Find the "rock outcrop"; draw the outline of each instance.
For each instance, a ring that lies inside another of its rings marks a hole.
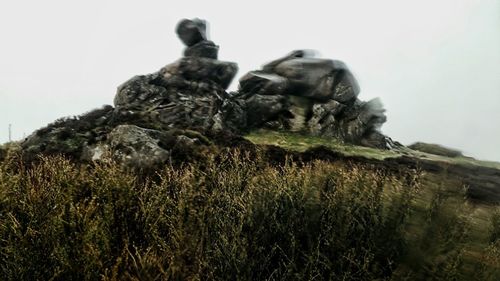
[[[395,144],[378,130],[386,119],[381,103],[377,100],[365,102],[358,99],[360,89],[354,77],[345,64],[340,61],[316,58],[303,51],[295,51],[284,57],[264,65],[261,70],[249,72],[240,79],[238,91],[230,93],[226,92],[238,70],[237,63],[218,60],[219,46],[208,39],[206,22],[199,19],[184,20],[178,24],[176,31],[179,38],[185,44],[184,57],[151,74],[135,76],[118,87],[113,106],[106,106],[77,117],[61,119],[29,136],[22,145],[25,154],[31,158],[40,153],[50,154],[61,153],[89,161],[100,159],[105,154],[131,167],[152,167],[169,161],[176,145],[191,146],[209,145],[210,141],[202,135],[208,132],[226,132],[241,134],[260,128],[294,131],[337,138],[347,142],[388,149]]]
[[[240,79],[239,96],[248,106],[248,128],[267,127],[273,129],[300,131],[314,135],[334,137],[348,142],[382,148],[391,148],[394,144],[391,140],[380,133],[380,128],[386,120],[381,102],[377,99],[366,102],[361,101],[357,97],[360,91],[357,81],[344,63],[336,60],[314,58],[305,51],[295,51],[284,57],[264,65],[261,70],[249,72]]]

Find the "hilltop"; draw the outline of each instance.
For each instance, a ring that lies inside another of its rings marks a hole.
[[[242,76],[237,91],[226,91],[238,70],[237,63],[218,60],[218,46],[208,38],[206,21],[184,19],[176,27],[177,36],[186,46],[183,57],[153,73],[134,76],[118,87],[114,103],[77,116],[62,118],[36,131],[21,142],[0,145],[0,275],[9,280],[295,280],[472,280],[498,280],[500,264],[500,163],[481,161],[465,156],[459,151],[435,144],[417,143],[408,147],[382,133],[382,126],[387,120],[381,100],[362,101],[360,87],[346,64],[339,60],[318,58],[306,50],[296,50]]]

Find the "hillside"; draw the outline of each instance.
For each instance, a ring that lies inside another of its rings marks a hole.
[[[449,157],[417,151],[406,147],[390,150],[383,150],[347,144],[330,138],[306,136],[302,134],[262,130],[248,134],[246,138],[256,144],[279,146],[289,151],[304,152],[320,147],[326,147],[333,152],[326,151],[316,156],[320,159],[332,159],[339,158],[359,162],[371,163],[396,169],[403,167],[412,167],[445,178],[456,180],[467,187],[467,194],[471,200],[477,200],[482,203],[500,203],[500,162],[482,161],[469,157],[461,156]]]
[[[410,151],[399,153],[344,144],[295,134],[260,131],[247,136],[254,144],[237,136],[214,136],[209,150],[189,151],[154,171],[141,171],[127,168],[112,161],[101,161],[87,164],[59,157],[43,157],[31,164],[23,163],[20,147],[11,143],[7,158],[0,162],[0,271],[5,280],[67,279],[108,280],[259,280],[276,279],[299,280],[315,279],[380,280],[497,280],[500,275],[500,213],[489,198],[475,198],[471,201],[461,178],[448,171],[454,169],[495,169],[470,159],[425,160],[424,164]]]
[[[500,280],[500,163],[477,160],[440,145],[420,143],[407,147],[383,134],[381,128],[387,120],[380,99],[362,101],[357,81],[345,63],[339,60],[316,57],[306,50],[296,50],[243,75],[235,92],[226,91],[238,69],[237,63],[218,60],[219,46],[208,38],[206,21],[184,19],[176,26],[176,33],[185,46],[183,57],[153,73],[134,76],[118,87],[113,103],[77,116],[62,118],[37,130],[22,141],[0,145],[0,275],[2,280]]]

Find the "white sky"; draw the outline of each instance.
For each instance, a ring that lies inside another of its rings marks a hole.
[[[33,1],[13,0],[0,0],[0,143],[8,140],[8,124],[12,123],[14,140],[20,138],[60,117],[80,114],[104,104],[112,104],[117,86],[134,75],[151,73],[181,56],[183,48],[174,31],[176,23],[183,18],[200,17],[210,22],[212,40],[220,46],[219,59],[237,62],[240,68],[237,78],[268,61],[280,57],[292,50],[303,48],[318,50],[323,57],[344,60],[360,81],[362,101],[380,96],[387,110],[388,121],[382,129],[387,135],[406,144],[416,141],[434,142],[461,149],[467,154],[483,159],[500,160],[500,0],[449,0],[285,1],[162,1],[88,0],[84,1],[56,0]]]

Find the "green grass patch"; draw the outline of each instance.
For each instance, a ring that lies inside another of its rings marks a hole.
[[[384,150],[354,145],[346,143],[334,138],[317,136],[309,136],[304,134],[291,132],[263,130],[256,130],[246,135],[245,138],[256,144],[271,145],[276,145],[294,151],[302,152],[314,147],[321,146],[326,146],[334,151],[342,153],[348,156],[360,156],[368,158],[382,160],[386,158],[397,157],[405,155],[421,159],[451,164],[475,166],[486,167],[500,169],[500,163],[491,161],[487,161],[477,160],[473,158],[464,156],[450,157],[423,152],[404,147],[393,150]]]
[[[245,136],[245,138],[256,144],[273,145],[279,146],[289,150],[303,152],[310,148],[318,146],[325,146],[335,151],[340,152],[346,155],[357,156],[363,156],[368,158],[381,159],[389,157],[395,157],[400,155],[398,152],[383,150],[344,143],[337,139],[333,138],[317,136],[308,136],[300,133],[272,131],[266,130],[257,130]]]

